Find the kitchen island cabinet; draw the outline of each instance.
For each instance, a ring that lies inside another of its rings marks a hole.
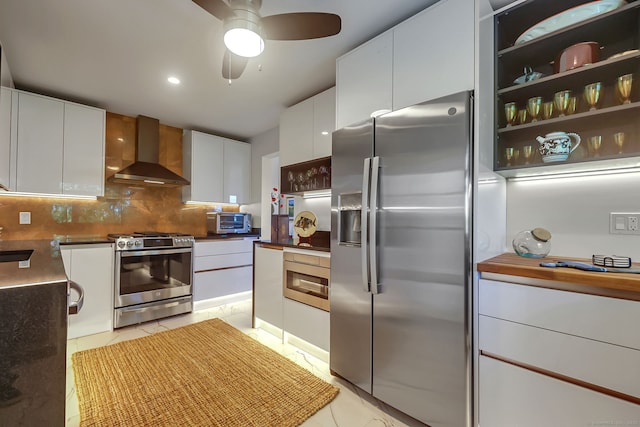
[[[256,319],[262,320],[280,329],[284,329],[283,314],[283,294],[282,290],[283,282],[283,247],[266,243],[256,243],[254,246],[253,297],[254,305],[253,310],[254,328],[256,325]]]
[[[85,293],[83,309],[76,316],[69,316],[68,325],[68,338],[70,339],[113,330],[114,304],[114,249],[112,244],[103,243],[96,244],[61,245],[60,250],[67,276],[71,280],[83,287]]]
[[[480,272],[478,305],[479,319],[479,417],[482,425],[584,425],[603,420],[624,425],[640,422],[640,338],[636,328],[628,326],[640,323],[640,278],[633,274],[588,272],[565,268],[547,268],[538,266],[540,259],[526,259],[513,254],[504,254],[477,264]]]

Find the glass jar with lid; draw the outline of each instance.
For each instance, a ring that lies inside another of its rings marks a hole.
[[[527,230],[519,232],[512,241],[513,248],[517,254],[524,257],[537,258],[542,258],[549,254],[551,245],[550,246],[551,233],[546,229],[538,227],[531,230]]]

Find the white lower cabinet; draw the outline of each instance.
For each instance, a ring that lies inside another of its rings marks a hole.
[[[252,246],[254,238],[247,239],[225,239],[206,241],[197,241],[194,246],[194,256],[193,299],[195,303],[222,297],[227,297],[237,294],[252,291],[252,269],[253,261]],[[199,304],[199,308],[204,308],[203,304]]]
[[[281,329],[284,327],[283,316],[283,252],[282,248],[269,248],[258,245],[255,248],[254,261],[254,316],[269,323]]]
[[[479,424],[483,427],[550,427],[612,425],[619,426],[637,425],[640,421],[640,405],[635,404],[519,367],[487,357],[481,356],[479,372],[480,392]]]
[[[82,245],[67,245],[61,246],[61,253],[68,278],[77,283],[84,289],[84,303],[79,313],[68,317],[68,339],[109,331],[113,329],[114,295],[114,249],[112,244],[86,244]],[[77,300],[77,295],[73,291],[70,300]]]
[[[285,331],[314,345],[326,351],[329,351],[330,333],[330,316],[329,312],[286,298],[284,300],[284,319]]]
[[[618,425],[634,425],[640,423],[640,352],[640,336],[632,325],[640,323],[640,302],[491,280],[481,279],[479,283],[479,323],[478,330],[480,355],[479,378],[479,418],[481,426],[500,427]]]

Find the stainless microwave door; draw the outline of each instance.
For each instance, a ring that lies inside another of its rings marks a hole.
[[[333,372],[366,391],[371,393],[371,339],[372,297],[363,280],[363,266],[365,271],[367,266],[362,257],[364,248],[360,245],[363,232],[366,240],[366,232],[361,221],[364,168],[365,159],[372,157],[373,143],[373,120],[333,132],[332,172],[331,247],[330,320],[330,367]]]

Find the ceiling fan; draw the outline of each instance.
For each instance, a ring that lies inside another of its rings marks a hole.
[[[249,58],[259,55],[264,47],[264,39],[275,40],[301,40],[328,37],[339,33],[341,29],[341,17],[332,13],[309,12],[290,13],[273,15],[263,17],[258,13],[263,0],[229,0],[228,4],[223,0],[192,0],[198,5],[223,22],[224,38],[226,49],[223,60],[222,75],[225,79],[237,79],[245,69]]]

